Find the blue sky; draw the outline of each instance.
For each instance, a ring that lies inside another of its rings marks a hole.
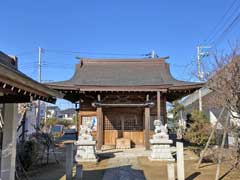
[[[229,7],[236,0],[203,0],[199,1],[187,0],[121,0],[117,1],[103,0],[92,0],[84,1],[70,0],[66,1],[53,0],[49,1],[45,0],[38,1],[26,0],[16,1],[9,0],[1,2],[0,20],[1,24],[0,29],[0,50],[6,53],[19,56],[19,68],[24,72],[36,80],[37,74],[37,67],[38,47],[42,47],[45,50],[42,56],[43,64],[43,74],[42,79],[45,81],[55,81],[68,79],[72,76],[74,69],[74,64],[78,62],[76,56],[82,57],[115,58],[139,58],[153,50],[157,52],[159,56],[171,56],[168,61],[171,65],[171,71],[174,77],[183,80],[194,80],[191,72],[196,68],[196,46],[204,41],[209,35],[213,28]],[[229,49],[229,43],[234,44],[240,38],[239,22],[215,48],[227,52]],[[223,31],[225,27],[223,26],[218,32]],[[236,10],[232,13],[239,13]],[[233,16],[229,21],[233,21]]]

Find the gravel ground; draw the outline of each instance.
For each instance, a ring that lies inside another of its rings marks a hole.
[[[132,149],[128,151],[117,151],[115,150],[111,152],[101,152],[100,156],[101,158],[100,162],[96,163],[83,163],[83,180],[112,180],[146,180],[167,180],[167,170],[166,163],[156,162],[152,162],[148,160],[147,156],[148,152],[141,150],[136,150]],[[210,180],[214,179],[216,169],[216,165],[211,163],[202,164],[202,168],[196,170],[197,157],[193,153],[185,151],[185,172],[186,180]],[[29,180],[65,180],[64,172],[65,168],[65,162],[61,159],[60,164],[52,163],[48,165],[40,166],[29,172]],[[228,174],[221,179],[225,180],[240,180],[240,169],[235,169],[229,174]],[[227,161],[223,163],[221,170],[222,177],[231,167],[231,163]],[[75,167],[72,172],[75,176]]]

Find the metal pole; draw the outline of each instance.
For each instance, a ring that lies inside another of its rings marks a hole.
[[[39,46],[38,53],[38,82],[41,82],[41,56],[42,50]]]
[[[200,88],[199,91],[199,111],[202,112],[202,92]]]
[[[198,73],[198,77],[201,82],[202,71],[201,73],[201,51],[200,46],[197,46],[197,61]],[[199,89],[198,93],[199,91],[199,111],[202,112],[202,96],[201,89]]]
[[[200,52],[201,54],[200,50],[200,46],[197,46],[197,65],[198,71],[198,75],[199,81],[201,78],[201,57]]]
[[[153,50],[151,54],[151,58],[154,59],[155,57],[155,51]]]
[[[202,52],[202,49],[208,49],[212,47],[209,46],[197,46],[197,59],[198,73],[198,77],[200,82],[201,80],[202,82],[204,73],[201,68],[202,58],[205,57],[209,56],[209,52]],[[202,109],[202,93],[200,88],[199,90],[199,110],[201,113]]]
[[[41,83],[41,56],[42,50],[39,46],[38,51],[38,82]],[[38,100],[38,109],[37,116],[36,125],[37,129],[40,128],[40,100]]]

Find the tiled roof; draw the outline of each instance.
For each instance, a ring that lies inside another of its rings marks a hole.
[[[77,86],[121,86],[128,87],[135,86],[133,87],[142,86],[174,86],[193,85],[197,83],[176,80],[171,75],[168,62],[167,64],[164,59],[106,59],[82,59],[80,63],[76,65],[75,73],[70,80],[58,82],[55,82],[48,84],[56,87],[59,86],[66,86],[70,87]]]
[[[57,97],[61,97],[64,96],[60,93],[40,83],[39,83],[27,76],[23,73],[17,69],[17,59],[15,56],[14,58],[7,55],[0,51],[0,84],[2,88],[0,88],[0,93],[3,93],[0,97],[0,103],[13,103],[11,102],[17,103],[24,102],[28,102],[32,100],[39,99],[50,102],[55,102]]]

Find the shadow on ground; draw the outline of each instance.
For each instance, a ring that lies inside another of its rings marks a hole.
[[[185,179],[188,180],[193,180],[201,174],[200,172],[194,172],[194,173],[190,175]]]
[[[143,171],[141,170],[132,169],[130,165],[128,166],[124,166],[113,168],[102,169],[96,170],[84,170],[83,173],[83,179],[92,180],[146,180],[146,178],[144,175]]]
[[[28,180],[57,180],[62,178],[65,174],[65,164],[62,164],[51,163],[47,164],[36,166],[35,169],[28,172]],[[22,180],[24,180],[23,178]]]

